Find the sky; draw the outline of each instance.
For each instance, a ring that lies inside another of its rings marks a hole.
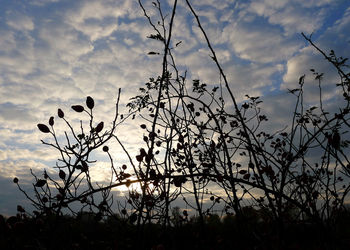
[[[69,118],[75,121],[81,118],[69,107],[74,104],[83,104],[87,96],[92,96],[96,104],[96,119],[107,122],[112,120],[118,88],[122,88],[120,107],[123,112],[127,112],[125,105],[138,91],[150,77],[155,77],[161,73],[161,58],[147,53],[159,49],[157,42],[146,37],[153,33],[136,0],[0,0],[0,196],[0,214],[14,214],[17,204],[28,204],[23,194],[18,191],[11,179],[18,177],[22,186],[29,191],[33,180],[30,169],[39,174],[45,169],[52,171],[58,153],[42,144],[40,140],[49,138],[37,129],[37,123],[47,123],[50,116],[57,118],[57,109],[61,108]],[[261,96],[265,111],[274,122],[270,125],[271,130],[281,128],[291,113],[294,100],[287,93],[287,89],[295,88],[301,75],[306,74],[306,87],[309,103],[316,102],[318,97],[312,90],[315,85],[309,68],[325,73],[324,86],[324,96],[327,106],[335,108],[339,93],[333,88],[337,80],[334,71],[330,70],[326,61],[301,37],[301,32],[311,36],[319,47],[328,52],[333,49],[337,55],[348,57],[350,53],[350,0],[344,0],[209,0],[191,0],[198,14],[228,78],[229,83],[239,102],[244,99],[244,95]],[[218,83],[219,76],[197,26],[183,0],[179,0],[174,26],[173,42],[183,41],[174,52],[179,68],[188,70],[188,76],[193,79],[197,78],[209,83]],[[138,126],[132,121],[128,121],[116,131],[130,151],[137,152],[140,138]],[[109,171],[100,169],[94,172],[97,181],[105,181]],[[150,1],[143,0],[149,14],[155,13]],[[160,0],[167,12],[172,0]],[[57,134],[67,129],[57,122]]]

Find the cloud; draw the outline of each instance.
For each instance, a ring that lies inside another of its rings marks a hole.
[[[6,12],[6,16],[7,22],[6,20],[7,25],[16,30],[21,31],[31,31],[33,30],[35,25],[34,24],[33,20],[29,17],[27,16],[22,13],[12,11],[8,11]]]
[[[79,33],[72,29],[68,26],[64,24],[59,24],[48,22],[40,29],[39,38],[47,44],[45,52],[46,56],[49,55],[54,59],[55,56],[62,60],[62,63],[76,63],[80,56],[84,55],[92,51],[93,47],[91,43],[82,37]],[[71,72],[64,71],[56,73],[68,74]]]
[[[65,17],[66,23],[70,25],[76,29],[89,37],[90,41],[95,41],[104,37],[110,36],[113,32],[117,30],[118,26],[119,18],[120,18],[126,15],[134,15],[131,11],[135,6],[135,1],[111,1],[107,0],[105,1],[98,1],[80,2],[76,8],[71,10],[66,13]]]
[[[224,28],[223,35],[224,39],[231,45],[234,52],[242,59],[258,62],[266,63],[285,60],[296,52],[301,46],[301,42],[292,38],[284,36],[277,27],[270,27],[255,23],[244,23],[238,26],[228,26]]]
[[[263,0],[261,1],[251,1],[248,8],[248,12],[256,14],[267,19],[269,23],[273,25],[277,25],[281,26],[286,34],[292,34],[296,32],[305,32],[310,33],[320,28],[323,22],[327,9],[327,8],[331,1],[327,0],[323,1],[296,1],[292,2],[284,0],[280,1],[272,0]]]
[[[288,88],[290,89],[298,87],[298,78],[306,73],[307,76],[305,85],[308,96],[308,100],[311,102],[317,102],[319,98],[318,91],[314,91],[317,81],[315,81],[313,76],[310,71],[311,68],[316,70],[316,72],[324,74],[322,85],[324,89],[323,92],[323,97],[325,101],[329,100],[340,94],[335,85],[335,84],[339,82],[339,78],[336,70],[322,55],[309,45],[308,44],[305,48],[301,49],[299,53],[287,61],[287,70],[283,78],[283,82],[280,88],[284,90]],[[343,17],[342,17],[332,26],[327,29],[315,42],[317,46],[328,54],[331,49],[335,50],[337,56],[347,56],[341,54],[344,52],[350,50],[350,36],[346,32],[350,27],[350,7],[345,12]]]
[[[41,6],[45,6],[45,5],[61,1],[59,0],[31,0],[29,3],[29,4]]]
[[[25,121],[28,122],[33,122],[35,121],[35,117],[29,113],[28,114],[28,110],[25,109],[11,103],[0,104],[0,121],[1,123],[6,124],[10,127],[11,127],[15,124],[20,123]]]

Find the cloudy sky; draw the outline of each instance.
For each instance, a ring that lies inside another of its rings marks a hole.
[[[0,190],[0,214],[14,214],[17,204],[25,203],[25,198],[11,181],[17,175],[25,188],[30,189],[31,176],[30,169],[38,173],[44,169],[51,169],[58,156],[54,151],[41,144],[40,140],[46,138],[36,127],[36,123],[47,123],[50,116],[56,116],[57,108],[61,108],[70,119],[78,118],[69,106],[84,103],[87,95],[95,98],[98,120],[111,121],[118,88],[122,88],[121,109],[149,77],[155,77],[161,72],[160,57],[147,55],[149,51],[157,51],[157,42],[147,38],[152,32],[136,0],[0,0]],[[262,96],[267,114],[274,117],[272,127],[280,128],[293,103],[286,93],[288,88],[293,88],[301,75],[313,68],[326,73],[324,99],[332,101],[337,100],[337,93],[332,87],[335,83],[334,72],[330,71],[324,61],[303,39],[300,33],[313,34],[313,40],[325,51],[332,49],[339,55],[346,57],[350,55],[350,1],[344,0],[191,0],[212,42],[238,100],[242,100],[245,94]],[[174,29],[174,43],[182,41],[175,51],[176,60],[181,67],[188,70],[189,76],[210,83],[218,82],[219,77],[198,29],[183,0],[179,0]],[[130,150],[137,150],[135,125],[130,121],[117,131]],[[313,77],[309,74],[306,78],[306,88],[310,88],[310,102],[317,97],[312,95]],[[150,14],[155,13],[150,1],[143,0]],[[159,0],[167,12],[172,0]],[[99,171],[97,177],[101,181],[108,176],[107,172]],[[58,124],[57,131],[63,133],[64,127]]]

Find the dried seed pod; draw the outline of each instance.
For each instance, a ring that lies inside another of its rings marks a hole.
[[[49,133],[50,131],[50,130],[46,125],[42,124],[37,124],[38,129],[42,132],[45,133]]]
[[[84,107],[80,105],[74,105],[70,107],[74,110],[74,111],[79,112],[79,113],[84,111]]]
[[[47,181],[42,179],[38,179],[35,185],[35,187],[43,187],[47,182]]]
[[[93,109],[94,107],[94,101],[92,97],[88,96],[87,95],[86,104],[89,109]]]
[[[96,126],[95,131],[97,133],[101,132],[104,126],[104,122],[101,122]]]
[[[64,116],[64,112],[60,109],[58,109],[58,116],[59,118],[63,118]]]
[[[64,180],[66,177],[66,173],[62,170],[60,170],[59,173],[59,177]]]
[[[52,115],[49,120],[49,125],[52,126],[54,125],[54,118]]]

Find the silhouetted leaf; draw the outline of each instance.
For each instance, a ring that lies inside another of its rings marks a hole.
[[[39,179],[39,181],[38,179],[35,185],[37,187],[43,187],[47,182],[47,181],[43,179]]]
[[[49,125],[52,126],[54,125],[54,117],[51,116],[49,120]]]
[[[128,178],[131,177],[131,174],[127,173],[124,173],[123,176],[124,178]]]
[[[165,41],[163,37],[159,34],[153,35],[155,34],[152,34],[147,37],[148,38],[157,40],[165,42],[163,41]]]
[[[23,207],[19,205],[17,205],[17,211],[21,213],[25,213],[25,211]]]
[[[41,132],[45,133],[49,133],[50,131],[50,130],[46,125],[42,124],[37,124],[37,126]]]
[[[331,145],[336,149],[339,150],[340,146],[340,140],[341,140],[340,136],[338,132],[336,132],[333,134],[332,143]]]
[[[140,151],[140,155],[144,157],[145,156],[147,156],[147,154],[144,148],[141,148]]]
[[[72,109],[77,112],[83,112],[84,111],[84,107],[80,105],[75,105],[71,106]]]
[[[241,170],[240,169],[239,174],[246,174],[247,172],[247,170]]]
[[[136,159],[138,162],[142,162],[143,158],[143,156],[141,155],[136,155]]]
[[[63,118],[64,116],[64,112],[60,109],[58,109],[58,114],[59,118]]]
[[[101,132],[104,126],[104,122],[101,122],[96,126],[95,131],[97,133]]]
[[[66,177],[66,173],[62,170],[60,170],[59,173],[59,177],[64,180]]]
[[[93,109],[94,107],[94,101],[92,97],[88,96],[86,100],[86,104],[89,109]]]
[[[157,52],[150,51],[152,52],[148,52],[148,55],[159,55],[159,53]]]

